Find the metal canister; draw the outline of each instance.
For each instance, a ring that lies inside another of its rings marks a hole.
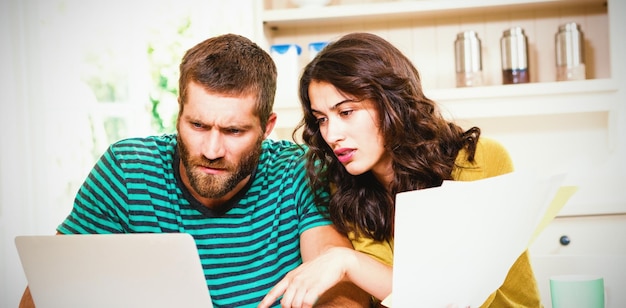
[[[530,79],[528,61],[528,41],[523,29],[520,27],[512,27],[512,28],[505,30],[500,41],[501,45],[502,75],[504,84],[528,83]]]
[[[573,21],[559,26],[556,34],[555,35],[555,52],[557,72],[557,81],[572,80],[578,80],[585,79],[584,41],[584,36],[579,25]]]
[[[469,30],[457,34],[455,42],[454,41],[455,55],[456,83],[458,87],[478,86],[482,84],[482,67],[481,46],[481,42],[476,32],[471,30]]]

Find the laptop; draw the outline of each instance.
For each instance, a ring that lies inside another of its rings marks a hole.
[[[60,235],[24,235],[15,237],[15,243],[30,290],[37,308],[74,307],[155,307],[195,307],[212,308],[212,303],[195,243],[191,235],[184,233],[144,233],[140,234]]]

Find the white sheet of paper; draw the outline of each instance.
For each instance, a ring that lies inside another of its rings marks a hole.
[[[460,307],[479,307],[503,282],[509,269],[520,255],[526,250],[535,230],[566,175],[558,175],[544,178],[532,173],[516,172],[471,182],[447,181],[440,187],[401,193],[396,196],[396,208],[393,281],[393,308],[446,307],[452,303]]]

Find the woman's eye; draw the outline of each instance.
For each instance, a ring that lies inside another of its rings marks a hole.
[[[354,110],[344,110],[339,113],[342,116],[346,116],[350,115],[353,111]]]
[[[320,118],[317,118],[316,120],[318,124],[319,125],[320,125],[326,122],[328,120],[324,117]]]

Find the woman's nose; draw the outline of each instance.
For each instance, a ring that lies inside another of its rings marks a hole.
[[[336,119],[334,120],[328,119],[326,134],[326,139],[328,143],[336,142],[344,139],[345,137],[345,129],[346,125],[341,121]]]

